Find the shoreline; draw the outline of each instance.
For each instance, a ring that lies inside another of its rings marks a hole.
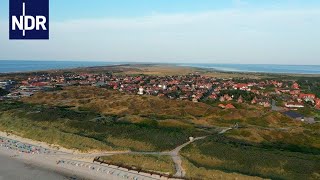
[[[173,66],[183,68],[198,68],[204,70],[209,70],[213,72],[224,73],[237,73],[241,74],[245,73],[252,74],[264,74],[285,75],[316,76],[320,76],[320,71],[313,69],[305,70],[307,69],[299,68],[300,66],[309,67],[320,66],[320,65],[294,65],[272,64],[232,64],[210,63],[200,63],[196,64],[192,63],[159,63],[137,62],[102,62],[104,61],[98,62],[94,61],[92,62],[97,64],[86,64],[91,62],[90,61],[13,61],[16,62],[28,62],[67,63],[71,63],[69,64],[58,64],[57,66],[53,66],[42,64],[45,67],[39,67],[39,69],[30,69],[22,70],[19,68],[16,70],[4,71],[2,72],[0,68],[0,75],[10,75],[28,73],[42,72],[57,71],[70,70],[90,68],[98,68],[118,66],[124,66],[149,65],[158,66],[156,65],[165,66]],[[77,63],[85,63],[86,65],[82,64],[74,65]],[[297,67],[294,69],[290,69],[290,67]],[[0,64],[5,61],[0,60]],[[280,70],[279,67],[281,67],[283,71]],[[238,66],[244,66],[242,68]],[[261,70],[261,65],[263,67]],[[74,63],[73,65],[70,64]]]
[[[56,162],[61,158],[52,154],[31,154],[20,152],[18,150],[7,148],[3,146],[0,146],[0,157],[4,157],[13,161],[17,163],[23,164],[27,169],[30,168],[40,172],[47,172],[51,174],[63,177],[66,179],[104,179],[98,176],[97,177],[93,174],[84,173],[75,169],[69,168],[65,168],[58,166]],[[11,140],[18,141],[30,145],[39,146],[56,152],[56,149],[54,149],[49,145],[47,143],[36,141],[18,136],[13,134],[7,135],[7,133],[0,131],[0,138],[8,138]],[[70,154],[74,151],[63,148],[61,148],[59,152],[64,153]]]
[[[0,131],[0,159],[6,159],[12,164],[20,163],[19,167],[22,172],[29,170],[30,167],[41,174],[44,172],[61,177],[66,177],[60,179],[76,179],[74,180],[82,179],[95,180],[116,179],[153,180],[162,179],[167,180],[168,178],[158,176],[158,175],[151,174],[130,170],[116,166],[107,164],[101,164],[93,161],[95,153],[89,154],[85,154],[66,149],[52,149],[52,146],[45,143],[23,138],[16,135],[7,135],[7,133]],[[120,152],[106,152],[111,154],[120,153]],[[15,172],[19,172],[19,169],[14,169]],[[37,149],[37,152],[32,150]],[[31,150],[32,151],[27,151],[26,149]]]

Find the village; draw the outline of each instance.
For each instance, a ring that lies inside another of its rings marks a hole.
[[[296,111],[302,108],[307,108],[316,111],[320,110],[320,98],[312,93],[307,93],[307,89],[302,89],[300,85],[295,81],[273,80],[268,79],[264,80],[238,79],[227,78],[223,79],[194,74],[174,76],[153,76],[139,75],[135,76],[107,74],[93,74],[85,73],[81,74],[71,73],[70,74],[52,75],[46,74],[31,76],[24,80],[19,82],[8,80],[0,81],[0,89],[2,89],[0,96],[0,100],[11,99],[18,99],[24,97],[28,97],[39,91],[55,91],[68,86],[93,86],[110,89],[130,94],[158,96],[175,100],[183,100],[196,102],[203,102],[213,104],[224,109],[236,109],[235,104],[241,104],[243,103],[260,106],[274,110],[285,112],[294,119],[298,119],[304,121],[304,116],[291,111]]]

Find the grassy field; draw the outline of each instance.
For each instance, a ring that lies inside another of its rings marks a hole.
[[[247,175],[275,179],[320,179],[320,154],[310,154],[297,152],[293,152],[288,149],[280,149],[276,146],[264,146],[260,144],[254,144],[221,136],[211,136],[210,138],[194,143],[183,150],[183,155],[194,167],[202,167],[208,170],[218,170],[226,172],[235,172]]]
[[[121,167],[130,167],[137,170],[141,169],[144,170],[161,173],[165,174],[172,175],[175,173],[175,169],[174,164],[170,156],[149,155],[115,155],[111,156],[105,156],[100,158],[109,164],[117,165]]]

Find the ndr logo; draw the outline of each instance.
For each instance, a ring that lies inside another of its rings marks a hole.
[[[10,0],[10,16],[9,14],[10,20],[10,39],[49,39],[49,0]]]

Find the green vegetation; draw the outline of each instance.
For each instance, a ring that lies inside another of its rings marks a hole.
[[[219,170],[226,172],[236,172],[252,176],[256,176],[277,179],[316,179],[320,177],[320,154],[317,155],[300,153],[296,152],[291,152],[286,149],[279,150],[276,146],[263,146],[259,144],[248,143],[243,141],[227,138],[223,136],[213,136],[209,138],[190,145],[183,150],[183,156],[195,166],[200,167],[205,167],[206,169]]]
[[[170,156],[150,155],[132,155],[122,154],[124,155],[120,155],[106,156],[100,158],[105,162],[109,164],[117,165],[121,167],[127,167],[138,170],[144,170],[162,173],[173,175],[175,173],[175,169],[174,164]]]
[[[124,121],[120,121],[114,116],[106,116],[102,117],[96,113],[88,111],[78,111],[74,110],[69,107],[54,107],[22,103],[8,103],[2,102],[0,106],[0,129],[4,131],[11,131],[28,138],[55,144],[70,148],[86,151],[97,149],[99,150],[122,149],[130,149],[136,151],[157,151],[170,150],[187,141],[189,136],[195,136],[200,133],[193,128],[184,129],[177,127],[169,127],[159,126],[156,120],[145,121],[138,123],[132,123]],[[102,118],[104,120],[98,120]]]
[[[259,180],[263,179],[255,176],[249,176],[233,172],[226,172],[209,168],[208,168],[197,166],[190,162],[185,158],[183,158],[182,166],[186,171],[186,178],[194,180],[210,180],[217,179],[236,180]],[[202,156],[198,158],[209,158],[207,157]]]

